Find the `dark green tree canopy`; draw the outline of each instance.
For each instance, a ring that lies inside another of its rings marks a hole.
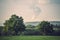
[[[13,30],[18,33],[19,30],[20,32],[25,30],[25,26],[23,20],[23,18],[16,15],[12,15],[10,19],[9,17],[9,20],[6,20],[4,24],[5,28],[5,31],[12,30]]]
[[[40,31],[46,34],[47,33],[51,33],[53,30],[53,26],[52,28],[53,25],[49,23],[51,22],[46,21],[42,21],[38,26]]]

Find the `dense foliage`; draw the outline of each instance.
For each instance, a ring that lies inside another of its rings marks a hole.
[[[4,24],[4,30],[5,32],[12,31],[10,32],[14,31],[16,34],[17,35],[19,31],[20,33],[25,30],[25,26],[23,22],[23,18],[15,15],[12,15],[10,19],[9,17],[9,20],[6,20]]]
[[[42,22],[35,26],[33,25],[25,25],[22,17],[20,17],[16,15],[12,15],[9,19],[4,22],[4,26],[0,26],[0,36],[4,36],[15,35],[58,35],[59,37],[60,33],[60,30],[58,30],[54,27],[58,27],[56,28],[60,27],[60,26],[56,25],[56,26],[49,23],[51,22],[45,21],[40,21]]]
[[[53,32],[53,26],[54,25],[50,24],[51,23],[47,21],[43,21],[38,25],[39,29],[43,35],[49,34]]]

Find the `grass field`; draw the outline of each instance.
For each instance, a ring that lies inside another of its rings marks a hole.
[[[3,36],[5,37],[0,37],[0,40],[60,40],[60,36]]]

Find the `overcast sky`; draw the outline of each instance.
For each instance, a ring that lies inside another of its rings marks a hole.
[[[24,18],[24,22],[35,21],[40,21],[44,20],[49,21],[60,21],[60,0],[0,0],[0,22],[1,24],[0,25],[6,20],[9,18],[11,18],[9,17],[13,14],[19,15],[17,16],[22,16]]]

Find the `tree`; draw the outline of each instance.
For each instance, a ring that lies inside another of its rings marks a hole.
[[[39,29],[42,33],[44,35],[51,33],[52,33],[53,29],[52,25],[53,27],[53,25],[49,23],[51,22],[46,21],[42,21],[39,25]]]
[[[6,32],[11,31],[15,31],[15,32],[17,36],[18,32],[21,32],[25,30],[25,26],[23,22],[23,18],[15,15],[12,15],[10,19],[9,17],[9,20],[6,20],[4,24],[4,28]]]
[[[0,37],[2,35],[3,27],[4,26],[0,26]]]
[[[19,32],[20,30],[20,33],[25,30],[25,26],[23,22],[23,18],[21,16],[19,19],[15,20],[14,27],[14,29],[17,36],[18,31]]]

